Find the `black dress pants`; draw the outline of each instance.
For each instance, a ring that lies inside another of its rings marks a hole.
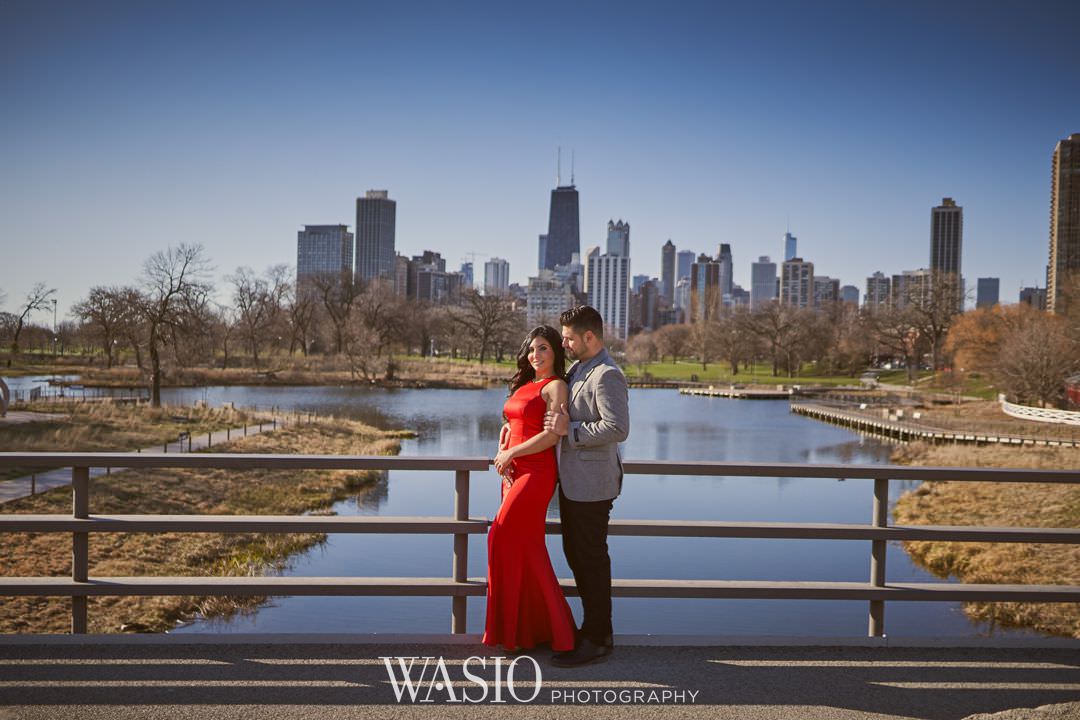
[[[581,502],[568,499],[559,487],[559,504],[564,552],[575,579],[583,607],[584,615],[581,627],[582,634],[598,645],[603,646],[612,632],[611,565],[607,542],[610,513],[613,505],[613,499],[590,502]]]

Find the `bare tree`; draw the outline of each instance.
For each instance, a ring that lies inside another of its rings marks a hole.
[[[337,354],[344,354],[346,347],[347,329],[358,295],[358,287],[347,274],[332,272],[313,276],[305,285],[305,290],[308,286],[318,300],[320,311],[330,323],[332,331],[332,341]]]
[[[143,313],[144,297],[138,288],[131,286],[124,286],[116,289],[115,294],[115,302],[122,310],[125,320],[118,327],[118,338],[135,353],[136,364],[140,371],[145,371],[144,356],[148,335],[146,331],[146,321]]]
[[[463,294],[462,305],[454,309],[453,320],[461,329],[475,337],[479,350],[479,360],[482,365],[485,361],[489,351],[493,349],[494,342],[501,329],[505,329],[509,318],[516,318],[511,302],[506,298],[497,294],[481,295],[474,290],[468,290]]]
[[[709,316],[700,316],[690,327],[689,344],[696,359],[701,364],[702,370],[706,370],[709,362],[715,359],[719,348],[720,341],[718,324],[716,318]]]
[[[136,322],[137,304],[131,302],[125,288],[99,286],[95,286],[90,289],[88,296],[74,305],[72,312],[91,328],[91,336],[100,341],[105,353],[108,368],[112,367],[115,359],[114,352],[126,325]]]
[[[269,267],[264,277],[258,277],[249,267],[238,267],[235,273],[226,279],[233,284],[233,300],[237,315],[237,325],[243,336],[252,355],[254,366],[259,368],[259,348],[277,336],[286,295],[289,289],[286,266]]]
[[[1065,379],[1071,374],[1080,370],[1080,357],[1075,339],[1068,336],[1066,322],[1062,317],[1041,312],[1029,313],[1025,321],[1005,331],[998,356],[995,375],[1002,388],[1021,403],[1037,403],[1043,406],[1063,406]]]
[[[665,357],[670,357],[673,364],[678,362],[679,358],[684,356],[689,352],[690,342],[690,326],[683,324],[671,324],[662,327],[654,333],[654,341],[661,360]]]
[[[49,289],[44,283],[40,282],[35,284],[19,307],[19,312],[15,316],[15,320],[11,342],[11,351],[6,366],[11,367],[12,360],[19,354],[19,342],[20,336],[26,324],[34,313],[45,310],[52,306],[53,297],[56,292],[55,288]]]
[[[305,287],[299,288],[294,285],[287,292],[283,299],[284,305],[284,314],[288,328],[289,342],[289,355],[293,354],[298,346],[304,356],[308,355],[318,303],[317,295]]]
[[[657,348],[653,338],[653,333],[649,332],[643,332],[631,337],[627,343],[626,356],[627,362],[638,366],[639,374],[645,375],[644,364],[655,361],[657,352]]]
[[[201,245],[183,245],[154,253],[144,264],[142,280],[142,312],[148,335],[147,343],[150,357],[151,387],[151,405],[160,408],[161,366],[161,353],[167,342],[176,338],[174,333],[179,330],[191,330],[191,319],[203,315],[212,286],[207,278],[210,268]]]
[[[759,336],[769,349],[772,363],[772,375],[778,376],[781,365],[787,370],[788,377],[793,377],[798,370],[808,341],[812,336],[813,311],[774,301],[770,301],[759,308],[747,322],[747,328],[753,333]]]
[[[964,297],[960,280],[956,273],[931,273],[928,283],[920,284],[916,283],[910,284],[906,303],[913,324],[926,344],[931,356],[931,368],[936,371],[941,365],[941,351],[950,326],[955,316],[962,313]]]
[[[910,309],[890,307],[876,310],[866,316],[875,341],[889,353],[895,357],[903,358],[907,371],[907,379],[909,384],[914,382],[922,345],[923,345],[919,329]]]
[[[758,346],[758,341],[753,329],[752,316],[747,306],[738,306],[724,312],[716,318],[715,328],[716,338],[716,356],[727,361],[732,375],[738,375],[740,363],[752,361]]]
[[[230,349],[234,340],[239,334],[236,309],[226,305],[215,304],[210,321],[210,335],[214,355],[220,349],[222,358],[221,365],[222,370],[227,369],[230,361]]]

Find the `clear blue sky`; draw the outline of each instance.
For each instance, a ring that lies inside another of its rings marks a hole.
[[[749,288],[750,263],[760,255],[780,256],[787,221],[815,271],[864,288],[866,275],[927,266],[930,208],[949,195],[965,208],[963,271],[973,289],[977,276],[1000,276],[1003,300],[1014,301],[1020,284],[1043,284],[1047,257],[1050,160],[1055,142],[1080,130],[1080,55],[1074,45],[1080,5],[1074,2],[803,2],[707,3],[218,2],[5,0],[0,7],[0,282],[9,312],[36,280],[58,287],[61,313],[95,284],[132,283],[149,253],[184,241],[204,244],[221,277],[242,265],[295,264],[296,231],[304,224],[355,223],[355,197],[383,187],[398,201],[397,251],[440,250],[454,268],[468,252],[508,258],[514,282],[535,273],[537,235],[545,231],[557,146],[576,149],[583,247],[603,243],[608,218],[630,221],[632,273],[658,275],[662,243],[714,255],[721,241],[733,245],[736,281]]]

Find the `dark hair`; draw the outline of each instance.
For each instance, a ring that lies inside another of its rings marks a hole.
[[[568,309],[560,315],[560,324],[565,327],[570,327],[575,333],[582,334],[586,331],[592,331],[597,338],[603,339],[603,320],[599,312],[591,306],[585,305]]]
[[[553,373],[559,378],[565,380],[565,350],[562,345],[562,338],[560,333],[550,326],[543,325],[535,328],[529,332],[518,351],[517,362],[518,371],[510,381],[510,394],[512,395],[516,390],[535,379],[536,375],[535,370],[529,362],[528,357],[532,341],[538,337],[543,337],[551,346],[554,352]]]

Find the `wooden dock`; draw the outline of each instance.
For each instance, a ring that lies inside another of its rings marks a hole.
[[[1068,447],[1080,448],[1080,439],[1052,439],[963,431],[953,431],[930,427],[913,422],[869,417],[862,413],[814,404],[792,402],[790,408],[792,412],[819,420],[855,429],[861,432],[882,436],[906,442],[917,440],[934,443],[961,443],[981,445],[994,444],[1017,446]]]
[[[789,399],[795,392],[791,389],[761,389],[741,388],[733,386],[726,387],[688,388],[680,388],[680,394],[710,397],[716,397],[734,399],[753,399],[766,400]]]

